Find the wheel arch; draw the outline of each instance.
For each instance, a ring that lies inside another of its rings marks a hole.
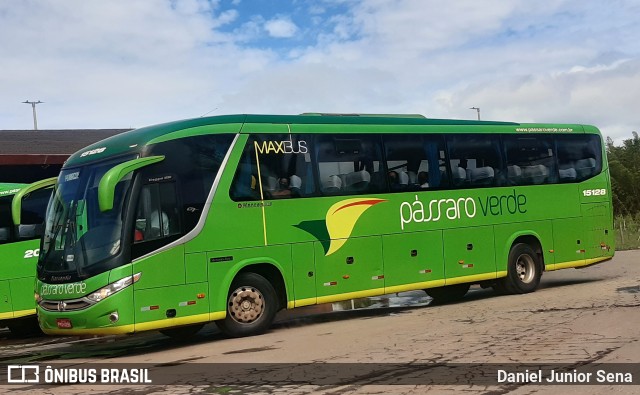
[[[281,265],[276,261],[271,258],[263,257],[255,257],[257,258],[248,259],[238,262],[232,269],[228,271],[217,294],[218,301],[222,301],[221,306],[226,306],[227,297],[233,282],[241,273],[255,273],[267,279],[273,286],[277,294],[279,303],[279,310],[287,306],[287,298],[289,293]],[[226,311],[226,307],[223,311]]]
[[[236,277],[242,273],[255,273],[267,279],[273,286],[278,297],[279,307],[278,311],[287,307],[287,295],[288,295],[285,281],[281,269],[273,263],[263,262],[261,263],[251,263],[241,268],[235,275],[229,284],[229,287]]]

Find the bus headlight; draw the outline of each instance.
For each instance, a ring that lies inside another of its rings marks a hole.
[[[85,297],[90,301],[96,303],[112,295],[133,284],[139,280],[141,276],[141,272],[131,276],[125,277],[102,288]]]

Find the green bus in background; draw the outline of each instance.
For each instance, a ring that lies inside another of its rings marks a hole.
[[[229,336],[255,335],[268,329],[277,310],[384,294],[423,289],[439,303],[462,298],[473,283],[510,293],[534,292],[544,271],[586,266],[610,259],[614,253],[610,178],[600,131],[591,126],[426,119],[420,116],[303,114],[298,116],[236,115],[192,119],[138,129],[98,142],[71,156],[61,171],[47,214],[45,231],[37,267],[36,296],[40,327],[48,334],[119,334],[158,329],[171,336],[190,335],[212,320]]]
[[[33,292],[36,265],[39,253],[40,241],[47,206],[55,179],[51,179],[38,182],[30,185],[22,184],[0,184],[0,326],[6,326],[16,335],[27,335],[39,332],[36,314]],[[19,211],[12,215],[12,201],[20,201]]]

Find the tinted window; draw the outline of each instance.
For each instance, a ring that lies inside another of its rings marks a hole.
[[[236,171],[230,194],[233,200],[249,200],[294,198],[312,196],[316,191],[311,160],[311,136],[306,135],[280,134],[272,134],[268,135],[252,135],[248,140]]]
[[[20,240],[39,239],[42,235],[44,228],[44,224],[47,206],[52,192],[52,188],[45,188],[30,193],[23,197],[22,201],[21,222],[18,236]]]
[[[385,191],[387,187],[385,170],[382,164],[381,142],[379,135],[366,135],[355,134],[351,135],[318,135],[314,144],[317,160],[321,195],[347,195],[372,193]]]
[[[559,178],[560,182],[575,182],[584,180],[592,177],[600,173],[602,169],[602,154],[601,141],[599,135],[568,135],[564,136],[557,136],[557,145],[559,173]]]
[[[602,167],[600,136],[532,134],[523,135],[471,134],[440,135],[422,134],[372,135],[364,134],[322,135],[271,135],[253,136],[249,139],[237,169],[231,192],[233,200],[260,200],[262,191],[264,200],[294,197],[344,195],[454,188],[488,187],[512,185],[538,185],[551,183],[580,181],[598,174]],[[288,140],[288,151],[281,145],[283,140]]]
[[[141,173],[143,184],[157,183],[170,178],[176,183],[176,190],[179,195],[177,203],[182,226],[182,232],[186,233],[195,227],[199,219],[216,176],[233,139],[233,135],[222,134],[197,136],[160,143],[151,147],[148,155],[165,155],[165,159],[158,163],[142,169]]]
[[[11,208],[12,196],[5,196],[0,198],[0,244],[8,242],[11,240],[11,236],[12,230],[13,225],[11,215]]]
[[[484,134],[462,134],[458,135],[450,135],[446,136],[449,154],[449,161],[451,176],[453,187],[461,188],[483,186],[494,186],[503,185],[504,180],[499,145],[499,137],[496,135]]]
[[[444,141],[441,136],[419,135],[388,135],[383,136],[387,169],[387,177],[390,191],[410,191],[442,188],[447,186],[448,178],[446,173]]]
[[[552,136],[546,135],[528,135],[516,136],[503,136],[507,169],[506,167],[507,183],[510,185],[531,185],[557,182],[553,144]]]

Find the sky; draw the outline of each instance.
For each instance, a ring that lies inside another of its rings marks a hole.
[[[418,113],[430,118],[476,119],[478,106],[482,120],[593,124],[618,143],[640,129],[640,0],[629,0],[270,0],[0,0],[0,130],[33,129],[32,108],[23,101],[43,101],[37,107],[38,129],[133,128],[193,117],[243,113],[266,114],[297,114],[305,112],[370,113]]]

